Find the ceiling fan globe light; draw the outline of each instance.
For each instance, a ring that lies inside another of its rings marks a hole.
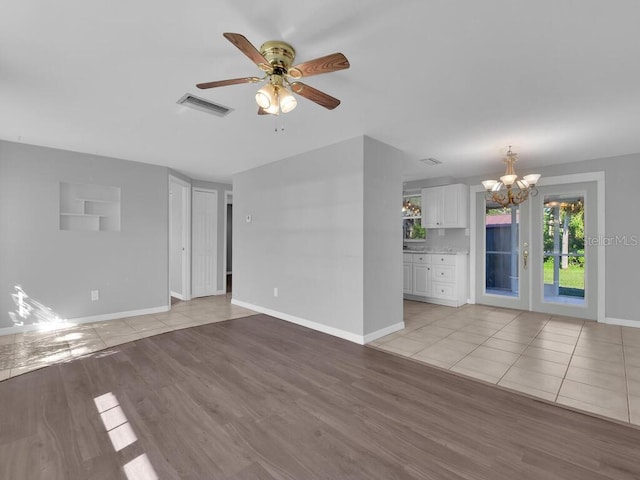
[[[287,113],[293,110],[297,105],[297,101],[293,94],[291,94],[288,90],[283,88],[280,92],[279,98],[280,104],[280,109],[283,113]]]
[[[255,96],[256,102],[260,107],[266,110],[273,106],[275,102],[274,88],[274,85],[268,84],[258,90]]]
[[[278,103],[273,103],[271,106],[263,110],[266,112],[270,114],[276,115],[280,113],[280,109]]]

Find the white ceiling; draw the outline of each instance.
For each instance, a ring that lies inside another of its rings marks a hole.
[[[640,29],[640,3],[636,0],[438,0],[434,1],[326,0],[188,0],[182,1],[2,0],[0,23],[0,138],[168,166],[200,180],[229,181],[233,173],[364,134],[404,150],[407,158],[403,167],[405,180],[502,171],[501,157],[510,143],[519,154],[518,172],[525,173],[543,165],[640,152]],[[342,100],[342,104],[331,112],[301,97],[296,110],[280,117],[256,116],[255,85],[238,85],[202,91],[195,88],[195,83],[260,74],[257,68],[221,34],[228,31],[244,34],[257,48],[266,40],[284,39],[297,49],[297,63],[338,51],[344,53],[351,63],[351,69],[313,77],[303,81]],[[187,91],[235,109],[227,118],[218,118],[174,103]],[[444,163],[430,168],[417,160],[431,156]],[[273,132],[282,123],[285,132]]]

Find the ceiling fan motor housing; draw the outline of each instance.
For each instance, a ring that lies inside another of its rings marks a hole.
[[[295,51],[293,47],[286,42],[278,41],[267,41],[260,47],[260,52],[273,69],[275,74],[284,74],[288,72],[295,58]]]

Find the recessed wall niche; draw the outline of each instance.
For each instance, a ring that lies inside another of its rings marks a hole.
[[[60,182],[60,230],[81,231],[120,231],[120,209],[121,191],[119,187],[85,184],[79,184]]]

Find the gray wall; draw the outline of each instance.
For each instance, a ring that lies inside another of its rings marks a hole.
[[[234,233],[234,256],[233,299],[242,301],[362,336],[363,299],[363,139],[358,138],[299,155],[244,172],[234,176],[234,206],[233,211]],[[279,296],[274,298],[273,287],[279,288]],[[246,215],[251,215],[251,223],[246,222]]]
[[[402,278],[402,239],[400,234],[401,218],[398,206],[402,204],[402,192],[401,169],[403,154],[400,150],[365,136],[364,141],[364,230],[363,234],[364,254],[364,335],[368,334],[403,321]]]
[[[401,152],[367,137],[359,137],[238,174],[234,178],[234,299],[359,336],[402,322],[402,257],[398,207],[401,201]],[[278,297],[274,297],[274,286],[280,291]],[[245,220],[250,214],[251,222]]]
[[[7,313],[16,309],[10,297],[15,285],[21,285],[28,295],[49,307],[62,318],[74,318],[164,306],[168,305],[168,180],[166,168],[110,158],[0,141],[0,327],[13,326]],[[121,232],[93,232],[59,231],[59,188],[60,182],[81,183],[121,187]],[[100,290],[100,301],[90,301],[90,290]]]
[[[232,191],[232,185],[196,180],[191,180],[192,188],[204,188],[217,191],[217,277],[217,290],[223,290],[223,281],[225,272],[223,272],[224,247],[224,239],[225,225],[224,221],[225,203],[225,191]]]
[[[637,185],[637,180],[640,176],[640,153],[636,154],[543,167],[534,170],[546,177],[600,171],[605,171],[605,193],[606,209],[605,214],[606,236],[636,235],[640,240],[640,216],[635,209],[640,202],[640,191]],[[612,318],[640,321],[640,312],[637,301],[637,273],[640,269],[640,246],[618,244],[606,247],[606,316]],[[406,182],[404,189],[414,189],[438,184],[437,178],[422,181]],[[480,185],[481,181],[492,176],[491,175],[452,179],[451,183],[461,182],[471,185]],[[531,173],[523,166],[527,164],[523,161],[515,167],[520,174]],[[497,161],[494,177],[501,173],[501,164]],[[457,236],[455,240],[460,241],[461,237]],[[433,231],[429,231],[428,240]]]

